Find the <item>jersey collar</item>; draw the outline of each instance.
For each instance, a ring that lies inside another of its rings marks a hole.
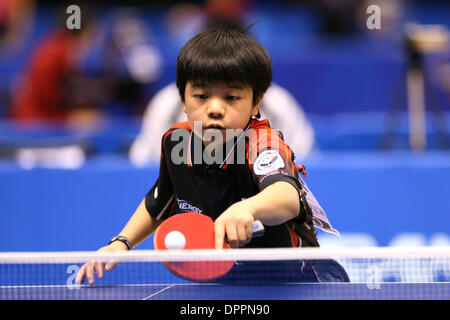
[[[195,164],[193,161],[192,149],[195,147],[201,146],[202,150],[202,155],[205,148],[200,138],[194,134],[193,130],[191,130],[188,146],[188,150],[187,165],[190,167],[198,166],[205,167],[209,166],[203,163],[199,164]],[[243,138],[248,130],[251,126],[251,120],[250,120],[243,132],[235,139],[235,143],[226,154],[225,158],[222,163],[218,165],[220,169],[226,169],[230,163],[233,157],[231,156],[235,154],[236,147]]]

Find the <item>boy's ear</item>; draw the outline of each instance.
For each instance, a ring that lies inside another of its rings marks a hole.
[[[259,97],[256,103],[253,107],[252,112],[252,116],[255,116],[256,117],[259,113],[260,106],[263,98],[264,97],[264,93],[262,93]]]

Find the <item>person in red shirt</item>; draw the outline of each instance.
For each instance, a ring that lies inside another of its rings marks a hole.
[[[90,30],[87,26],[79,30],[69,30],[64,27],[56,30],[46,36],[31,55],[19,84],[15,91],[13,98],[11,115],[13,119],[20,121],[37,120],[54,121],[58,123],[64,123],[81,124],[85,126],[98,122],[102,115],[100,111],[96,108],[95,101],[89,101],[90,97],[79,97],[86,86],[82,81],[83,75],[79,68],[83,57],[84,49],[90,38]]]
[[[15,96],[13,112],[14,117],[20,119],[60,119],[64,118],[68,115],[70,103],[66,97],[66,91],[67,79],[73,75],[75,71],[73,57],[77,35],[69,31],[60,30],[52,33],[36,48],[27,67],[23,81]]]

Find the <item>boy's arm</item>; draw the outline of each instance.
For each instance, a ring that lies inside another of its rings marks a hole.
[[[136,246],[154,232],[162,221],[160,221],[152,217],[148,212],[145,205],[145,198],[140,204],[119,235],[124,236],[131,242],[132,247]],[[94,275],[96,272],[100,280],[103,276],[103,270],[110,271],[117,265],[113,262],[105,263],[100,263],[92,261],[83,265],[77,275],[76,279],[77,283],[83,283],[85,277],[91,286],[94,282]],[[115,241],[110,244],[99,249],[98,252],[114,252],[127,250],[126,245],[120,241]]]
[[[278,225],[296,217],[300,211],[300,203],[299,194],[296,188],[289,183],[284,181],[280,181],[268,186],[257,194],[245,200],[236,203],[231,206],[218,217],[215,222],[215,232],[216,248],[221,249],[226,234],[230,247],[238,247],[248,243],[251,239],[254,220],[259,220],[266,225]]]
[[[158,220],[152,217],[147,210],[145,204],[145,199],[141,201],[141,202],[136,210],[125,226],[119,234],[120,235],[126,237],[130,241],[133,248],[135,247],[153,233],[162,221],[163,220]]]
[[[251,208],[249,209],[255,219],[259,220],[266,225],[272,226],[281,224],[296,217],[300,211],[299,192],[289,183],[284,181],[280,181],[269,186],[254,196],[242,201]]]

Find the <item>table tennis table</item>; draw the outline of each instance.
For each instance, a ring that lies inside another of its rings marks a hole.
[[[190,281],[174,275],[159,261],[179,258],[182,253],[136,251],[123,253],[123,257],[130,260],[121,263],[111,272],[106,272],[100,280],[97,276],[93,285],[79,284],[75,280],[81,266],[79,259],[91,261],[95,258],[107,260],[119,258],[89,253],[56,253],[4,254],[4,263],[0,265],[0,300],[450,300],[450,284],[449,261],[446,257],[450,252],[444,248],[433,248],[423,249],[421,259],[408,257],[411,253],[419,253],[415,250],[401,249],[405,258],[391,259],[372,258],[378,253],[385,255],[389,253],[400,256],[400,249],[382,249],[369,252],[371,259],[343,259],[339,260],[349,274],[350,282],[312,282],[307,278],[300,282],[297,271],[292,278],[288,269],[276,269],[282,264],[258,264],[248,270],[242,269],[228,277],[218,279],[206,283]],[[251,254],[261,254],[261,251],[244,249],[234,252],[207,252],[210,259],[217,259],[226,254],[252,258]],[[297,257],[298,250],[273,249],[277,254],[277,259],[287,259],[289,253]],[[184,258],[198,259],[205,252],[194,252],[184,253]],[[325,249],[313,251],[302,250],[301,254],[328,254]],[[263,253],[273,253],[268,248]],[[368,248],[362,248],[361,252],[366,252]],[[283,277],[275,276],[281,272]],[[349,253],[355,254],[355,249]]]
[[[376,284],[356,283],[299,283],[272,285],[250,285],[246,286],[236,285],[180,283],[176,284],[144,284],[100,285],[72,287],[64,285],[0,286],[0,300],[9,299],[32,300],[167,300],[298,300],[450,300],[450,283],[446,282],[422,283],[405,283],[385,282]]]

